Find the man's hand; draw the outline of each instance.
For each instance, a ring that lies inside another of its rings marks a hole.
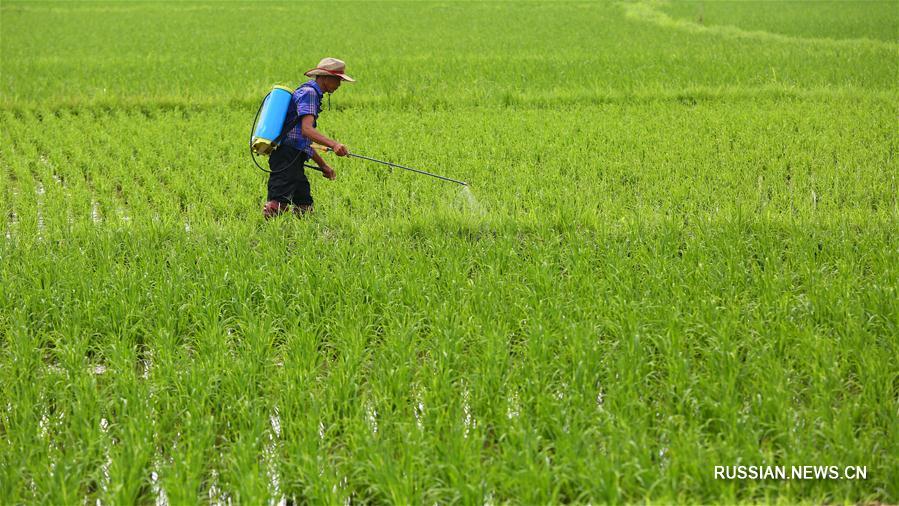
[[[321,168],[320,166],[323,176],[324,177],[330,180],[334,180],[336,178],[336,174],[334,170],[329,166],[324,164]]]
[[[335,143],[332,147],[332,151],[337,155],[343,157],[348,155],[348,150],[346,146],[338,142],[339,143]]]

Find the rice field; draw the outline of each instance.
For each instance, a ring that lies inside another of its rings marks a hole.
[[[6,2],[0,11],[0,504],[195,504],[896,503],[899,499],[899,85],[899,1],[595,2]],[[342,58],[357,83],[343,85],[325,106],[318,127],[356,152],[468,181],[468,189],[397,169],[329,155],[336,181],[309,174],[317,210],[306,218],[261,219],[266,177],[248,158],[248,133],[260,100],[275,82],[296,86],[324,55]],[[863,466],[866,479],[719,479],[714,466],[787,466]]]

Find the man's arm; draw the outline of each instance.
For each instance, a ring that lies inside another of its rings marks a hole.
[[[314,116],[312,115],[304,115],[301,119],[301,132],[303,136],[319,144],[329,147],[339,156],[346,156],[348,153],[347,147],[335,140],[330,139],[321,133],[313,126]]]
[[[336,173],[324,160],[317,152],[313,151],[312,158],[313,160],[318,166],[322,171],[324,177],[332,180],[336,178]]]

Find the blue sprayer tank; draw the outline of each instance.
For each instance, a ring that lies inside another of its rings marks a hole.
[[[262,155],[268,155],[277,147],[274,143],[282,131],[293,91],[288,87],[276,85],[266,97],[262,106],[258,121],[251,142],[253,152]]]

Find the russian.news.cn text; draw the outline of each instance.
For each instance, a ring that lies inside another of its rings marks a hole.
[[[834,466],[805,465],[791,466],[741,465],[737,466],[714,466],[714,479],[731,480],[867,480],[867,466]]]

